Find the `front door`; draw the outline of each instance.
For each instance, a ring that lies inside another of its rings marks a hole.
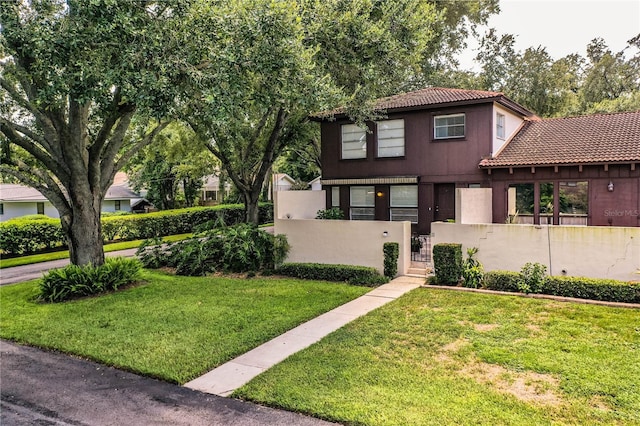
[[[434,189],[434,221],[445,221],[449,219],[454,220],[455,218],[455,184],[451,183],[445,183],[441,184],[435,184]]]

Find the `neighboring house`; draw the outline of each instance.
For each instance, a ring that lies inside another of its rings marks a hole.
[[[640,226],[640,167],[640,112],[590,116],[570,119],[543,120],[498,92],[440,88],[429,88],[377,100],[376,109],[386,115],[385,119],[367,123],[366,128],[359,127],[338,110],[329,113],[334,119],[314,118],[321,122],[323,188],[327,191],[326,208],[340,207],[351,220],[407,220],[413,222],[412,230],[421,234],[430,234],[431,222],[455,219],[455,188],[492,188],[493,222],[504,223],[509,217],[513,221],[537,223]]]
[[[285,173],[273,173],[268,193],[268,200],[274,199],[274,193],[280,191],[286,191],[290,190],[292,186],[296,184],[296,181],[292,177]]]
[[[210,206],[220,204],[226,196],[228,196],[231,190],[231,185],[229,182],[225,182],[224,189],[224,193],[220,191],[220,179],[218,175],[210,175],[203,178],[203,185],[201,189],[200,203],[205,206]]]
[[[318,190],[322,190],[322,184],[321,182],[322,178],[323,177],[319,176],[308,183],[309,186],[311,190],[317,191]]]
[[[58,212],[48,200],[37,190],[26,186],[15,184],[0,184],[0,221],[5,221],[17,217],[36,214],[42,214],[54,218],[59,218]],[[108,190],[102,205],[102,212],[131,211],[131,202],[139,202],[140,196],[134,192],[125,185],[113,185]]]

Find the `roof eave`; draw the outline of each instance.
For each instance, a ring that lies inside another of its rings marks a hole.
[[[481,169],[500,169],[519,168],[542,167],[565,167],[588,166],[622,165],[629,164],[640,164],[640,159],[635,160],[605,161],[575,162],[565,163],[561,162],[549,163],[538,163],[516,164],[500,164],[496,165],[490,164],[484,164],[480,163],[478,167]]]

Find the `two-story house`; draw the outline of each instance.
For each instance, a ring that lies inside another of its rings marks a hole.
[[[386,117],[361,127],[351,121],[339,109],[329,118],[317,118],[321,123],[323,189],[327,191],[327,208],[338,207],[352,220],[410,220],[414,233],[429,234],[432,221],[443,221],[455,219],[455,188],[492,188],[493,222],[500,223],[510,220],[522,223],[564,223],[598,225],[640,226],[640,191],[640,131],[640,112],[603,115],[570,119],[542,120],[530,111],[497,92],[441,88],[429,88],[377,100],[375,108]]]

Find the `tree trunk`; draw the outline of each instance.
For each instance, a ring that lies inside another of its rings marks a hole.
[[[260,190],[257,191],[252,191],[249,193],[243,193],[244,198],[245,202],[245,219],[247,223],[252,223],[259,226],[259,200]]]
[[[81,198],[86,202],[73,203],[73,209],[72,214],[61,217],[62,228],[66,235],[69,251],[71,263],[80,266],[89,265],[98,266],[103,265],[105,260],[101,230],[100,211],[100,202],[95,209],[95,204],[89,201],[93,197]]]

